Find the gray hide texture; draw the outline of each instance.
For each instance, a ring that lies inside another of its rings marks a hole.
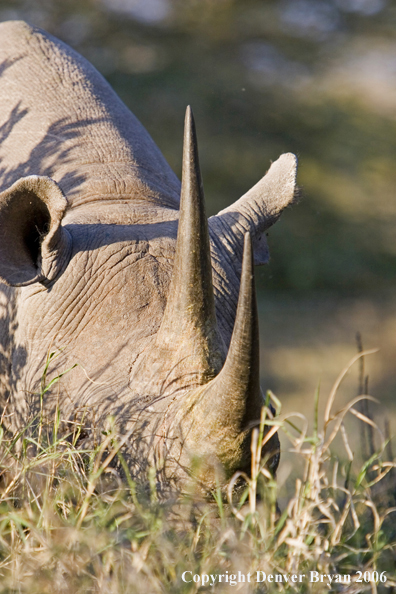
[[[0,23],[0,279],[0,402],[7,402],[5,419],[10,431],[22,426],[38,412],[41,375],[49,352],[58,353],[51,361],[47,381],[77,363],[45,396],[44,407],[50,418],[59,405],[64,428],[84,418],[86,440],[91,443],[112,415],[120,434],[129,436],[124,447],[133,474],[144,474],[148,464],[156,464],[159,480],[183,482],[190,472],[192,458],[202,461],[199,477],[211,488],[219,462],[227,475],[248,465],[250,431],[259,418],[262,401],[258,371],[259,349],[251,245],[256,264],[268,261],[265,233],[295,197],[296,158],[291,154],[282,155],[258,184],[233,205],[206,221],[194,123],[191,110],[187,109],[183,161],[183,188],[147,132],[93,67],[69,47],[44,32],[21,22]],[[276,466],[278,443],[274,437],[268,446],[270,468]],[[243,256],[241,291],[236,316]],[[179,235],[176,247],[181,194]]]

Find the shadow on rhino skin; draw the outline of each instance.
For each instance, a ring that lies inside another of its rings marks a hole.
[[[68,146],[66,144],[80,135],[79,128],[96,123],[94,120],[84,122],[70,123],[65,118],[50,125],[42,140],[36,144],[25,161],[12,168],[0,166],[0,176],[1,180],[0,191],[5,190],[22,177],[34,175],[53,177],[59,168],[73,161],[70,156],[77,145]],[[86,180],[86,176],[74,169],[64,174],[58,181],[62,189],[72,188],[72,193],[76,193],[79,186]],[[20,103],[12,110],[10,120],[2,126],[0,142],[4,141],[11,133],[14,127],[28,114],[28,109],[20,110]],[[0,157],[0,165],[5,158]]]

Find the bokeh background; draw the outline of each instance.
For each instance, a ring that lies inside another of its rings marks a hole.
[[[180,176],[184,110],[191,103],[196,117],[208,213],[213,214],[236,200],[261,178],[271,163],[283,152],[294,151],[300,159],[298,183],[302,189],[301,203],[286,212],[270,232],[271,263],[257,271],[261,332],[262,384],[281,399],[284,413],[296,410],[312,415],[315,389],[319,386],[322,408],[336,376],[357,351],[356,333],[360,331],[365,349],[378,347],[380,352],[367,358],[365,371],[369,376],[369,391],[382,403],[375,406],[376,418],[395,416],[396,404],[396,238],[396,4],[390,0],[77,0],[0,0],[0,20],[23,19],[42,27],[74,47],[97,67],[152,135],[176,173]],[[336,407],[358,394],[358,368],[353,367],[337,398]]]

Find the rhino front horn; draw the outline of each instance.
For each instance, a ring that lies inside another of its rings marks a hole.
[[[177,349],[176,363],[184,361],[186,371],[190,370],[199,384],[205,383],[214,377],[221,369],[224,359],[224,348],[217,327],[212,280],[212,269],[209,236],[204,201],[204,195],[199,164],[196,132],[192,111],[189,106],[186,111],[184,135],[182,179],[179,222],[173,274],[164,315],[157,338],[157,342],[168,349],[169,353]]]
[[[211,381],[220,371],[225,359],[225,347],[217,327],[212,280],[212,268],[208,226],[205,210],[203,189],[199,165],[196,133],[192,110],[188,106],[185,119],[181,193],[178,228],[173,272],[164,313],[155,341],[154,348],[147,357],[143,356],[135,364],[131,374],[130,385],[153,396],[166,393],[168,386],[173,393],[180,388],[187,389],[201,386]],[[166,378],[159,383],[157,378]]]

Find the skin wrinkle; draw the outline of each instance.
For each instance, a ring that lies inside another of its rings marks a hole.
[[[86,279],[90,276],[86,275],[80,278],[75,286],[73,292],[67,294],[67,299],[64,303],[64,309],[66,313],[71,305],[72,307],[73,302],[78,301],[80,293],[82,288],[86,283]],[[60,318],[56,316],[58,323],[61,327],[65,324],[65,320],[64,316]],[[56,304],[56,308],[55,312],[58,313],[59,309],[58,304]],[[50,312],[48,310],[47,315],[50,315]],[[31,297],[27,294],[27,298]],[[68,314],[63,314],[66,315]]]
[[[216,245],[217,238],[212,238],[214,248],[211,253],[212,257],[213,282],[216,299],[216,308],[217,314],[220,319],[225,318],[226,322],[227,333],[229,337],[226,344],[228,344],[232,331],[235,315],[239,289],[239,276],[233,272],[231,276],[230,271],[234,271],[235,262],[235,258],[232,258],[230,252],[223,250],[222,255],[223,263],[220,258],[219,251]],[[228,316],[222,316],[220,310],[224,308],[224,304],[229,314]],[[227,275],[226,270],[229,271]]]
[[[236,260],[239,264],[242,260],[242,246],[237,242],[235,237],[232,236],[228,227],[219,221],[212,222],[209,218],[209,227],[211,234],[211,240],[215,247],[215,253],[219,255],[218,257],[224,258],[229,266],[233,268]]]
[[[164,228],[164,235],[168,234],[174,241],[172,229],[176,229],[177,219],[175,216],[175,211],[168,211],[168,209],[163,209],[163,213],[160,209],[151,210],[146,204],[145,209],[142,203],[136,207],[135,203],[132,204],[125,201],[117,201],[107,202],[105,198],[100,205],[100,209],[93,211],[92,206],[87,209],[85,203],[77,206],[67,212],[64,221],[64,225],[71,224],[79,225],[88,224],[92,225],[102,223],[105,216],[108,223],[117,226],[133,225],[144,227],[146,235],[150,225],[156,225],[159,223],[169,223],[169,228],[168,232]],[[106,211],[103,208],[103,202],[105,203]],[[114,220],[116,216],[118,220]]]
[[[88,319],[93,310],[85,311],[84,307],[86,303],[90,303],[93,308],[99,306],[102,295],[101,292],[104,288],[120,270],[116,270],[113,275],[105,277],[98,274],[100,268],[105,266],[105,264],[109,264],[112,258],[117,258],[118,254],[111,254],[106,261],[101,263],[98,269],[94,269],[92,264],[92,270],[87,269],[84,277],[81,282],[87,290],[83,292],[78,289],[75,291],[76,295],[72,302],[68,304],[69,313],[59,319],[57,326],[63,329],[69,327],[70,331],[65,333],[64,338],[67,338],[69,334],[79,332],[78,328],[81,322],[85,317]],[[128,258],[132,254],[128,253],[121,258],[117,260],[117,264]],[[93,304],[92,295],[96,295],[96,305]],[[70,322],[73,319],[77,324],[73,328]],[[131,265],[128,262],[121,270]],[[54,309],[54,316],[60,311]],[[76,309],[79,309],[81,313],[75,314]],[[51,328],[51,331],[56,330],[56,326]],[[112,270],[115,265],[111,265]],[[138,256],[141,254],[133,254]]]
[[[86,296],[84,301],[80,298],[83,293],[79,288],[81,284],[81,288],[87,286],[87,283],[90,279],[89,275],[84,275],[80,280],[79,285],[77,285],[72,293],[68,295],[68,299],[65,303],[67,307],[63,307],[64,313],[60,319],[59,316],[59,312],[61,309],[58,303],[53,305],[52,310],[49,307],[46,316],[51,323],[54,319],[60,329],[68,326],[71,319],[77,319],[74,315],[74,308],[79,305],[84,306],[86,300]],[[56,326],[50,326],[47,334],[43,336],[43,339],[48,338],[51,332],[56,331]],[[37,331],[43,332],[39,323],[37,326]],[[83,315],[83,309],[81,308],[81,315]]]
[[[93,315],[96,309],[101,306],[99,298],[95,304],[91,305],[84,316],[83,315],[82,322],[85,318],[86,322],[85,326],[80,324],[80,335],[84,330],[90,323],[90,319]],[[107,287],[109,282],[114,280],[116,276],[122,272],[127,268],[129,268],[129,265],[126,265],[120,269],[119,269],[112,274],[109,278],[106,278],[106,282],[104,286]],[[100,299],[105,300],[107,296],[110,292],[115,290],[114,287],[111,287],[106,294],[104,288],[100,296],[99,294]],[[131,311],[139,311],[140,309],[145,306],[140,306]]]
[[[52,314],[50,311],[48,316],[51,330],[48,335],[44,334],[43,338],[49,338],[49,335],[57,332],[57,330],[62,329],[62,342],[67,343],[72,335],[74,342],[78,342],[79,338],[94,316],[95,310],[100,307],[103,302],[110,291],[114,291],[114,287],[110,286],[115,277],[131,266],[130,262],[126,261],[131,254],[138,256],[134,263],[138,262],[143,258],[148,256],[144,252],[132,254],[127,253],[122,257],[120,251],[116,254],[111,254],[107,260],[100,263],[98,268],[87,271],[87,276],[88,282],[85,286],[85,293],[82,298],[82,291],[78,290],[74,301],[69,304],[67,317],[63,317],[59,320],[55,319],[62,308],[57,303],[57,309],[54,308]],[[111,273],[106,276],[100,274],[101,267],[106,267],[106,263],[110,265]],[[110,263],[111,258],[117,258],[116,263]],[[86,303],[90,304],[88,310],[84,309]],[[97,284],[92,283],[92,278],[96,278]],[[91,298],[94,294],[97,296],[95,301]],[[41,332],[41,325],[36,329]],[[130,246],[124,246],[125,250]],[[58,323],[52,324],[53,320]],[[76,315],[76,308],[79,310]],[[64,331],[66,327],[68,330]]]

